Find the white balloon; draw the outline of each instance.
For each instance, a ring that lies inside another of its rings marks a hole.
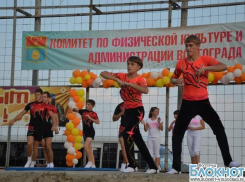
[[[79,123],[79,126],[78,124],[76,128],[79,130],[81,129],[81,125]]]
[[[245,73],[245,65],[243,65],[242,68],[242,72]]]
[[[99,86],[102,82],[102,79],[100,78],[96,78],[93,83],[99,84]]]
[[[76,107],[76,103],[73,101],[69,101],[68,103],[68,107],[72,109],[75,107]]]
[[[74,159],[73,158],[72,163],[76,165],[78,163],[78,159]]]
[[[226,75],[225,75],[219,80],[224,84],[228,84],[229,82],[229,80],[228,80]]]
[[[234,76],[233,73],[230,72],[226,74],[225,77],[228,81],[233,81],[234,80]]]
[[[162,72],[158,72],[158,75],[161,79],[163,77]]]
[[[69,155],[70,154],[74,154],[75,152],[75,148],[73,147],[69,147],[68,150]]]
[[[76,118],[81,119],[81,115],[79,113],[75,113],[76,117]]]
[[[235,69],[233,73],[234,76],[236,77],[240,77],[242,75],[242,71],[239,69]]]
[[[93,87],[96,88],[97,88],[101,85],[96,83],[95,84],[95,80],[93,83]]]
[[[67,150],[68,148],[73,146],[73,144],[69,142],[65,142],[64,145],[64,146]]]
[[[153,73],[152,71],[150,77],[154,79],[158,78],[159,75],[158,72],[153,71]]]
[[[102,81],[107,80],[105,78],[100,75],[99,78],[101,78]]]
[[[69,101],[74,101],[73,97],[69,97]]]

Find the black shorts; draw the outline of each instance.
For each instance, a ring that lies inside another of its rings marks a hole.
[[[95,131],[93,130],[88,130],[90,131],[86,131],[83,133],[84,141],[86,141],[86,138],[90,137],[90,139],[91,137],[93,141],[95,136]]]
[[[43,128],[42,127],[38,127],[30,126],[28,127],[27,136],[33,136],[35,141],[40,141],[41,143],[43,136]]]
[[[51,137],[53,137],[53,131],[50,130],[52,129],[48,130],[45,130],[43,133],[43,139]]]

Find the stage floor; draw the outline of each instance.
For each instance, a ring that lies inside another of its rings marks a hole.
[[[167,175],[166,173],[152,174],[146,174],[143,172],[127,173],[123,173],[119,171],[30,171],[0,170],[0,181],[3,182],[189,182],[189,174],[173,175]]]

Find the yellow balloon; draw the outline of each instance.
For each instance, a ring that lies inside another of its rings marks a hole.
[[[173,74],[173,72],[170,72],[168,75],[169,78],[171,78]]]
[[[85,98],[84,97],[80,97],[80,100],[83,102],[85,102]]]
[[[73,84],[77,83],[76,82],[76,78],[75,77],[71,77],[70,79],[70,83]]]
[[[166,85],[170,83],[170,81],[169,77],[163,77],[162,80],[163,85]]]
[[[80,150],[82,148],[82,144],[80,143],[75,143],[74,146],[75,149]]]
[[[66,125],[67,130],[73,130],[74,126],[75,125],[71,122],[68,122]]]
[[[79,89],[77,92],[77,95],[80,97],[84,96],[85,93],[83,89]]]
[[[120,88],[119,84],[115,81],[114,84],[115,89],[116,88]]]
[[[82,78],[81,77],[77,77],[76,79],[76,83],[79,84],[83,83],[82,82]]]
[[[160,79],[156,81],[156,86],[161,88],[162,87],[163,87],[162,79]]]
[[[81,143],[82,141],[82,136],[76,136],[75,139],[76,144],[77,143]]]
[[[208,82],[212,82],[214,79],[214,74],[213,73],[209,73],[208,76]]]
[[[84,80],[88,80],[92,77],[90,75],[85,75]]]
[[[73,128],[75,129],[72,129],[71,133],[73,134],[71,135],[77,136],[79,134],[79,130],[77,128]]]

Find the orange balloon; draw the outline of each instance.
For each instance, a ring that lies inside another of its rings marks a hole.
[[[73,75],[75,78],[80,76],[80,71],[78,70],[74,70],[73,73]]]
[[[84,102],[80,100],[80,101],[77,102],[76,106],[80,109],[82,109],[84,106]]]
[[[242,81],[245,81],[245,73],[242,73],[241,78]]]
[[[73,113],[69,113],[67,116],[67,118],[70,120],[72,120],[77,116]]]
[[[147,74],[147,78],[149,78],[151,76],[151,72],[148,72]]]
[[[69,167],[72,167],[73,165],[72,161],[66,161],[66,165]]]
[[[147,74],[146,73],[142,73],[142,75],[141,76],[145,78],[147,78]]]
[[[156,81],[152,78],[147,78],[147,80],[146,81],[148,86],[153,86],[155,82]]]
[[[79,96],[74,96],[73,98],[74,102],[78,103],[77,102],[81,99],[80,98]]]
[[[90,85],[94,84],[93,83],[93,79],[89,79],[88,81],[87,79],[87,84]]]
[[[105,88],[109,88],[110,87],[107,83],[108,80],[104,80],[103,83],[103,87]]]
[[[86,75],[89,73],[85,70],[83,70],[80,74],[80,75],[83,79],[85,76]]]
[[[90,86],[89,85],[88,86],[87,81],[83,81],[82,84],[82,86],[86,88]]]
[[[229,72],[233,72],[234,71],[234,67],[233,66],[229,66],[227,70]]]
[[[74,143],[75,138],[76,137],[72,135],[68,135],[67,137],[67,141],[72,143],[73,141]]]
[[[241,84],[242,82],[242,81],[241,77],[235,77],[235,79],[234,79],[237,84]]]
[[[243,70],[242,69],[242,64],[238,63],[234,65],[234,70],[237,69]]]
[[[83,131],[81,130],[79,130],[79,134],[77,135],[82,136],[83,136]]]
[[[211,83],[213,84],[217,84],[218,83],[218,79],[215,78]]]
[[[107,85],[110,87],[114,85],[114,80],[107,80]]]
[[[75,158],[76,157],[78,159],[80,159],[82,157],[82,153],[79,151],[77,151],[76,154]]]
[[[66,129],[64,132],[64,133],[66,136],[71,135],[71,131]]]
[[[70,154],[67,154],[66,157],[66,161],[72,162],[73,158],[74,160],[74,155]]]
[[[75,97],[77,95],[77,91],[75,89],[71,89],[69,92],[70,97]]]
[[[90,75],[92,80],[95,80],[97,77],[97,75],[92,72],[90,72],[89,75]]]
[[[80,123],[80,119],[78,118],[74,118],[72,122],[74,125],[79,125]]]
[[[213,72],[214,76],[214,79],[220,80],[223,76],[223,72]]]
[[[165,75],[167,78],[170,72],[169,69],[163,69],[162,74],[165,78]]]

